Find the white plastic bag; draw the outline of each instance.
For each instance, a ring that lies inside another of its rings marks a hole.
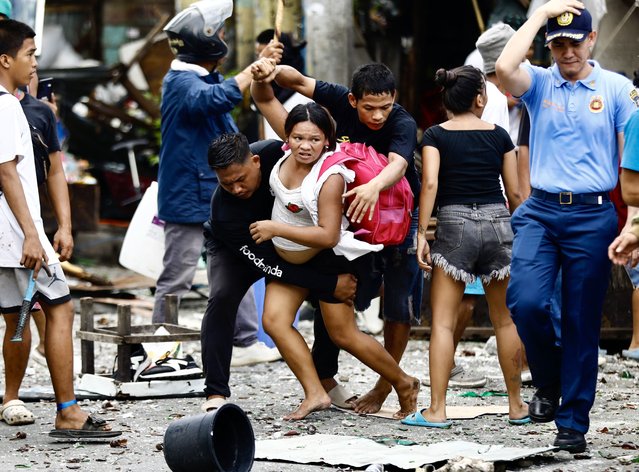
[[[158,192],[157,182],[152,182],[151,186],[147,189],[135,212],[125,236],[119,258],[119,263],[126,268],[151,278],[157,280],[163,269],[164,241],[164,222],[158,218],[157,196]]]

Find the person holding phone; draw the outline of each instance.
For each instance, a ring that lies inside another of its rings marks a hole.
[[[41,100],[45,99],[51,102],[53,99],[53,78],[49,77],[47,78],[43,78],[38,80],[37,86],[37,90],[35,95],[37,99]]]

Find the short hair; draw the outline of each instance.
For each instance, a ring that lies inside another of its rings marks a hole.
[[[10,19],[0,21],[0,54],[6,54],[12,57],[16,57],[17,53],[22,47],[26,39],[33,38],[35,37],[35,32],[31,27],[21,22]]]
[[[435,83],[443,87],[443,102],[446,109],[453,113],[462,113],[470,110],[477,95],[480,94],[485,86],[485,76],[483,72],[474,66],[466,65],[450,70],[440,69],[436,71]]]
[[[357,100],[361,99],[365,94],[380,95],[387,93],[394,95],[396,88],[395,79],[391,70],[386,65],[379,63],[373,63],[359,67],[353,74],[351,82],[351,92]]]
[[[241,133],[228,133],[222,135],[215,139],[209,144],[208,151],[208,160],[209,166],[213,169],[223,169],[235,164],[244,164],[252,154],[246,136]]]
[[[336,147],[336,134],[334,122],[329,112],[322,106],[314,102],[309,102],[304,104],[300,104],[294,107],[289,113],[285,121],[284,127],[285,135],[288,137],[291,133],[295,125],[302,122],[310,122],[317,126],[324,134],[329,143],[328,150],[333,151]]]

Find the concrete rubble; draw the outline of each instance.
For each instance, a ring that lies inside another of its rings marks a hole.
[[[245,410],[251,421],[257,439],[275,439],[293,435],[330,434],[362,437],[384,442],[428,444],[450,441],[462,441],[518,447],[538,448],[548,446],[554,438],[555,424],[508,425],[506,416],[489,415],[472,420],[456,420],[450,430],[431,430],[405,426],[395,421],[349,414],[333,409],[312,414],[304,421],[292,423],[281,420],[282,416],[299,403],[303,392],[284,361],[231,369],[232,400]],[[183,398],[130,400],[84,400],[80,402],[84,408],[100,415],[125,432],[119,440],[84,444],[56,442],[46,435],[53,426],[55,407],[53,401],[45,400],[27,404],[38,419],[35,425],[12,427],[0,422],[0,462],[3,470],[59,471],[63,470],[153,472],[169,471],[162,452],[163,435],[171,420],[198,413],[202,398]],[[574,456],[565,452],[548,452],[509,463],[497,463],[493,470],[578,471],[639,471],[639,363],[614,355],[605,355],[606,361],[599,371],[597,399],[591,414],[591,427],[587,437],[590,446],[587,452]],[[475,392],[505,391],[496,357],[487,353],[482,342],[463,342],[458,352],[465,354],[457,359],[464,367],[488,375],[489,383]],[[341,353],[339,381],[351,391],[362,395],[375,382],[376,376],[347,353]],[[427,340],[411,340],[401,363],[406,371],[423,378],[428,365]],[[31,358],[23,386],[24,391],[45,393],[49,388],[48,370],[35,354]],[[265,461],[257,461],[252,470],[259,472],[295,471],[362,470],[353,468]],[[183,300],[180,311],[180,324],[194,329],[200,325],[206,301],[198,295],[191,294]],[[506,404],[503,396],[460,396],[470,390],[450,389],[449,405]],[[115,367],[115,345],[95,343],[96,373],[107,374]],[[115,324],[115,308],[96,304],[96,324]],[[199,342],[183,343],[183,353],[192,355],[201,364]],[[150,323],[150,311],[137,310],[132,317],[133,324]],[[303,320],[298,327],[308,341],[312,343],[312,323]],[[458,468],[463,461],[451,461],[448,465],[436,464],[444,470],[485,470],[481,468]],[[428,405],[429,387],[423,387],[419,397],[422,408]],[[143,300],[152,300],[148,290],[132,291]],[[532,387],[524,387],[524,398],[529,399],[533,393]],[[386,404],[392,406],[397,400],[391,395]],[[75,339],[76,356],[80,355],[79,341]],[[75,368],[79,371],[80,361],[78,357]]]

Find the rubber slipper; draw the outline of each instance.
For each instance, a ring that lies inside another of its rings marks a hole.
[[[0,407],[0,419],[10,425],[14,426],[32,424],[35,422],[35,418],[32,412],[27,409],[23,401],[16,399],[8,402]]]
[[[341,385],[339,383],[328,392],[327,393],[329,396],[333,405],[343,409],[352,410],[354,406],[352,402],[357,400],[358,396],[351,393]]]
[[[228,401],[224,398],[219,397],[215,397],[205,401],[200,408],[202,412],[209,412],[219,408]]]
[[[123,431],[104,430],[107,423],[104,419],[89,415],[82,428],[83,429],[54,429],[49,432],[49,436],[58,439],[73,439],[75,440],[109,438],[121,435]]]
[[[639,362],[639,347],[638,349],[634,349],[622,350],[621,356],[628,359],[638,360]]]
[[[401,423],[406,425],[413,426],[417,426],[434,428],[445,429],[449,429],[452,425],[452,421],[438,422],[433,422],[429,421],[422,415],[421,410],[408,416],[401,420]]]
[[[529,416],[525,416],[525,417],[517,419],[513,419],[509,418],[508,420],[509,424],[514,425],[523,425],[528,424],[532,422],[531,418]]]

